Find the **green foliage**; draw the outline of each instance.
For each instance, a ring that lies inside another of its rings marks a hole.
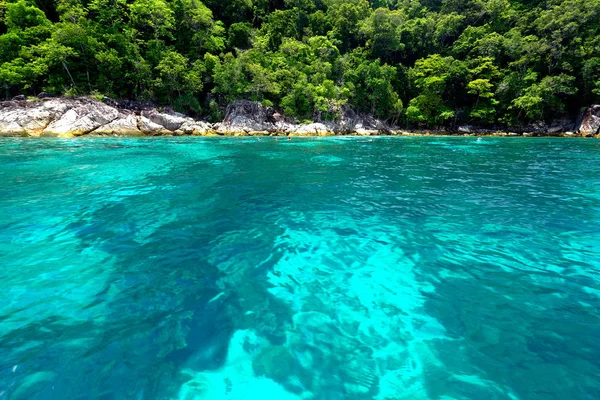
[[[4,18],[4,22],[7,27],[9,32],[17,30],[20,31],[33,27],[43,25],[50,25],[50,22],[41,10],[24,0],[20,0],[17,2],[7,4]]]
[[[388,121],[431,126],[455,126],[462,123],[513,124],[545,121],[574,113],[583,106],[600,101],[600,0],[283,0],[42,0],[0,0],[0,95],[7,98],[19,93],[34,96],[42,90],[65,95],[86,95],[136,99],[152,99],[185,112],[200,114],[215,121],[222,117],[222,109],[234,99],[250,99],[278,109],[299,120],[335,120],[347,107]]]

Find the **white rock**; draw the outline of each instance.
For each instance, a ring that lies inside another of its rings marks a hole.
[[[15,121],[4,121],[0,120],[0,136],[20,136],[27,135],[26,130]]]
[[[312,123],[310,124],[304,124],[297,127],[294,131],[289,134],[293,135],[300,136],[319,135],[329,134],[331,131],[327,126],[321,123]]]

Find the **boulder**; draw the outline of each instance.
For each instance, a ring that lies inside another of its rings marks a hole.
[[[179,129],[185,133],[183,134],[190,135],[205,135],[212,127],[208,123],[201,121],[195,121],[190,119],[183,123]]]
[[[592,105],[585,110],[582,116],[579,124],[577,130],[580,135],[585,136],[591,136],[596,135],[600,133],[600,105]]]
[[[230,119],[222,125],[227,129],[232,132],[236,132],[265,131],[273,129],[273,125],[269,123],[263,122],[243,115],[239,115]]]
[[[78,105],[72,101],[67,101],[66,99],[54,98],[50,99],[43,100],[42,105],[47,110],[55,115],[55,118],[59,118],[61,114],[65,113],[69,109]]]
[[[313,123],[309,124],[304,124],[297,127],[294,131],[290,132],[290,136],[324,136],[332,132],[327,126],[322,123]]]
[[[145,117],[153,123],[173,132],[179,129],[184,123],[194,122],[191,118],[184,117],[179,115],[169,114],[159,112],[153,109],[148,111],[142,111],[142,116]]]
[[[119,112],[114,108],[97,101],[82,101],[75,107],[70,109],[60,116],[60,118],[51,122],[41,133],[42,136],[65,137],[79,136],[95,130],[101,126],[109,123],[118,118]]]
[[[118,118],[111,122],[96,129],[93,133],[100,135],[112,135],[135,136],[142,136],[142,131],[138,127],[138,121],[135,115],[131,113],[132,114],[119,114]]]
[[[41,132],[48,126],[55,116],[55,114],[41,106],[28,108],[13,108],[0,113],[0,134],[7,136],[40,136]]]
[[[298,126],[291,123],[290,123],[282,121],[278,121],[277,123],[276,121],[274,128],[274,132],[286,135],[294,131],[297,127]]]
[[[144,116],[140,116],[138,126],[141,132],[146,135],[158,136],[159,135],[168,135],[173,132],[169,130],[163,126],[152,121]]]
[[[0,136],[28,136],[27,131],[15,121],[4,121],[0,120]]]

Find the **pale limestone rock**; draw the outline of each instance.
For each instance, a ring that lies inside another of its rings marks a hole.
[[[188,135],[204,135],[207,131],[211,129],[210,125],[204,122],[200,121],[195,121],[191,119],[185,121],[179,129]]]
[[[374,130],[367,129],[361,128],[357,128],[359,129],[355,129],[354,133],[359,136],[366,136],[377,135],[378,131]]]
[[[139,122],[138,126],[142,133],[148,135],[167,135],[173,133],[167,129],[163,126],[158,124],[143,116],[139,116]]]
[[[286,135],[294,131],[297,127],[296,125],[282,121],[277,121],[274,126],[274,131],[280,133],[286,134]]]
[[[260,122],[242,115],[238,115],[233,118],[222,124],[222,127],[231,132],[246,132],[267,131],[272,129],[272,124]]]
[[[27,136],[26,130],[15,121],[4,121],[0,120],[0,136]]]
[[[52,98],[54,99],[44,100],[42,103],[43,107],[52,113],[58,115],[65,113],[68,109],[73,107],[73,100],[69,101],[64,99],[56,98]]]
[[[161,113],[155,110],[141,112],[143,117],[145,117],[155,124],[161,126],[170,131],[175,131],[181,128],[184,123],[194,122],[191,118],[184,117],[177,115],[173,115],[169,114]]]
[[[50,123],[54,116],[47,110],[40,106],[34,106],[34,107],[19,109],[13,109],[6,111],[0,109],[0,133],[7,135],[18,135],[39,136],[46,126]]]
[[[322,135],[326,134],[331,131],[327,126],[321,123],[313,123],[301,125],[294,130],[295,131],[290,132],[290,136],[307,136]]]
[[[118,118],[119,112],[114,108],[99,102],[92,103],[84,103],[65,112],[59,119],[52,122],[43,130],[42,135],[47,136],[67,137],[78,136],[88,133],[95,130],[101,126],[109,123]]]
[[[138,121],[135,115],[131,114],[127,115],[121,114],[118,118],[111,122],[107,124],[100,127],[94,131],[95,134],[104,135],[112,135],[135,136],[141,136],[142,133],[138,127]]]

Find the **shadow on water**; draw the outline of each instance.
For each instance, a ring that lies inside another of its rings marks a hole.
[[[83,254],[91,250],[102,255],[91,268],[105,283],[81,308],[89,315],[88,320],[78,323],[64,316],[29,324],[1,338],[0,348],[11,348],[11,363],[0,367],[0,382],[9,383],[5,389],[0,387],[0,399],[33,400],[54,398],[73,399],[173,399],[185,378],[180,371],[187,369],[198,371],[219,369],[226,360],[230,339],[235,329],[256,328],[258,319],[263,321],[263,335],[274,342],[283,341],[281,325],[286,319],[287,309],[269,297],[264,279],[253,279],[263,275],[280,256],[271,252],[275,238],[282,233],[278,228],[257,232],[255,226],[270,222],[272,210],[287,206],[286,196],[276,194],[281,188],[278,181],[271,181],[272,196],[265,201],[262,191],[248,183],[252,175],[261,173],[258,157],[238,157],[232,152],[214,159],[214,163],[204,160],[162,165],[160,170],[147,173],[133,186],[129,185],[124,197],[122,184],[79,188],[75,202],[87,202],[90,206],[76,209],[61,232],[50,237],[48,241],[60,240],[61,235],[73,234],[76,253]],[[98,158],[71,161],[81,164],[110,163],[113,156],[106,154]],[[39,343],[35,351],[25,350],[33,343]],[[15,372],[11,371],[13,362],[19,366]],[[149,156],[141,152],[137,158]]]
[[[233,282],[218,283],[223,276],[214,248],[233,232],[242,240],[237,249],[248,256],[246,262],[258,264],[268,258],[274,237],[279,234],[276,229],[253,240],[252,250],[244,250],[243,236],[259,220],[265,218],[264,212],[248,215],[250,209],[267,211],[272,206],[259,201],[250,186],[215,197],[211,189],[216,185],[239,185],[208,162],[192,162],[165,166],[163,173],[148,173],[138,185],[152,189],[114,199],[115,189],[111,186],[89,193],[76,201],[88,201],[91,207],[74,212],[62,233],[73,232],[79,254],[93,250],[102,253],[108,274],[104,271],[104,287],[92,296],[92,301],[81,306],[93,317],[80,323],[60,316],[31,323],[2,337],[0,348],[10,349],[12,363],[0,366],[0,399],[31,400],[55,398],[74,399],[114,399],[175,398],[182,379],[180,371],[186,368],[200,371],[218,369],[223,365],[232,333],[249,320],[244,316],[239,296],[266,298],[266,286],[257,285],[240,295],[238,288],[227,286]],[[253,164],[234,157],[232,170],[252,173]],[[247,273],[264,274],[266,265]],[[19,368],[11,371],[13,361]],[[33,345],[36,351],[25,350]]]

